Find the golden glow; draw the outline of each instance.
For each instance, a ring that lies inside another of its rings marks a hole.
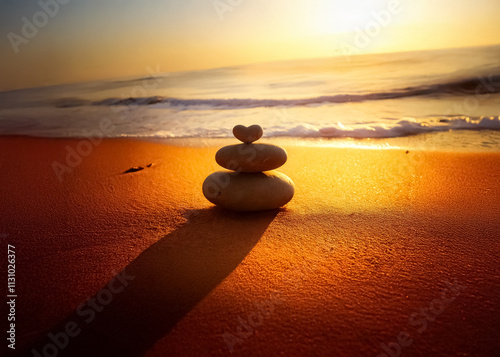
[[[160,66],[164,72],[211,68],[269,61],[344,55],[347,47],[354,54],[373,53],[484,45],[500,43],[500,23],[496,17],[500,10],[500,2],[495,0],[478,0],[473,4],[465,0],[416,1],[412,0],[295,0],[291,2],[269,1],[242,2],[219,16],[211,1],[190,1],[173,0],[168,2],[146,3],[126,1],[117,9],[116,4],[93,1],[70,4],[34,37],[20,47],[19,53],[15,54],[8,40],[0,44],[3,64],[0,68],[0,90],[144,74],[146,67]],[[6,34],[13,32],[20,33],[22,25],[21,17],[31,15],[40,8],[24,9],[0,25],[0,29]],[[359,45],[359,36],[365,36],[368,40]]]
[[[344,214],[348,214],[352,212],[376,212],[382,209],[391,209],[405,202],[410,202],[414,197],[414,191],[421,170],[420,153],[405,154],[405,150],[377,150],[351,149],[347,146],[337,149],[329,147],[314,146],[314,152],[320,159],[321,165],[307,165],[308,157],[312,149],[295,146],[287,147],[289,159],[280,171],[292,176],[296,187],[300,187],[300,191],[289,204],[287,208],[301,210],[301,213],[307,214],[329,210]],[[302,169],[288,172],[288,167],[294,167],[302,162]]]

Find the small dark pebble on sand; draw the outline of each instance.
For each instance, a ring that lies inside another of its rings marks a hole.
[[[139,167],[133,167],[123,172],[122,174],[132,173],[140,171],[145,169],[145,167],[141,166],[137,166]],[[151,163],[146,166],[148,168],[152,167],[153,163]]]
[[[123,172],[123,174],[136,172],[139,171],[143,170],[145,168],[141,166],[139,167],[133,167]]]

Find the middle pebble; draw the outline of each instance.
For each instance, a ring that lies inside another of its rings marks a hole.
[[[216,162],[221,166],[227,169],[242,172],[259,172],[273,170],[282,166],[287,160],[287,154],[285,150],[277,145],[267,144],[251,143],[253,144],[241,144],[226,146],[220,149],[216,154]]]

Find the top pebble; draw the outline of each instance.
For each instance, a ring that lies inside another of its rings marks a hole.
[[[261,126],[257,125],[253,125],[249,127],[246,127],[242,125],[238,125],[233,128],[233,135],[239,140],[244,143],[249,144],[254,142],[258,140],[262,137],[263,133],[263,130]]]

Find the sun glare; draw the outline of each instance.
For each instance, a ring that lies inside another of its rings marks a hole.
[[[354,32],[362,28],[367,22],[371,20],[372,14],[377,9],[376,2],[368,0],[361,0],[357,1],[341,1],[343,2],[335,1],[329,2],[324,5],[315,17],[311,26],[320,34],[334,34]]]

